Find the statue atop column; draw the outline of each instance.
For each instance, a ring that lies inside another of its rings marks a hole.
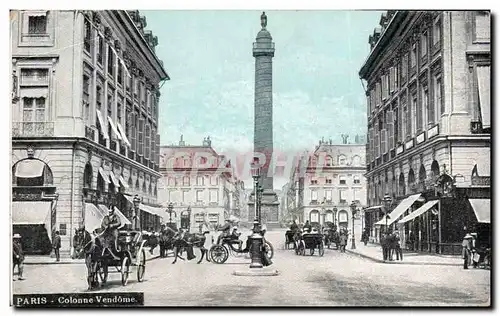
[[[261,16],[261,24],[262,28],[266,28],[267,24],[267,17],[264,11]]]

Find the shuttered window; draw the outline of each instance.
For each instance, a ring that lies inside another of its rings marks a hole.
[[[395,143],[394,142],[395,137],[394,136],[394,128],[393,111],[387,111],[386,120],[388,136],[388,148],[390,149],[394,148]]]
[[[145,136],[144,149],[145,147],[144,158],[149,160],[150,156],[151,136],[151,131],[150,126],[149,124],[146,124],[145,131]]]
[[[155,162],[158,166],[159,165],[160,159],[159,160],[160,154],[160,135],[158,134],[156,134],[155,145]]]
[[[138,138],[137,153],[142,156],[144,153],[144,119],[139,119],[138,124]]]

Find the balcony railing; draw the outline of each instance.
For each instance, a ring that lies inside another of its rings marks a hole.
[[[54,136],[54,122],[12,122],[12,137],[50,137]]]
[[[116,205],[118,201],[117,195],[107,192],[103,192],[93,189],[87,188],[83,188],[84,201],[87,203],[100,204],[107,205],[111,204]]]

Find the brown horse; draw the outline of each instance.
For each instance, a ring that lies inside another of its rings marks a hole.
[[[197,263],[200,264],[205,256],[207,262],[210,262],[208,255],[208,250],[204,246],[206,239],[206,235],[210,232],[206,231],[202,234],[196,233],[188,233],[180,234],[173,239],[174,253],[175,258],[172,264],[175,264],[180,253],[182,249],[186,249],[187,255],[187,259],[190,260],[194,259],[196,257],[193,252],[193,247],[199,248],[201,252],[201,257]]]

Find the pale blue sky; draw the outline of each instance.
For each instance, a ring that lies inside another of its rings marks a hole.
[[[243,151],[253,149],[254,60],[252,53],[252,45],[260,28],[260,11],[143,11],[147,18],[147,26],[158,38],[159,42],[156,51],[172,79],[163,85],[160,106],[160,129],[162,145],[176,143],[182,133],[186,142],[193,145],[200,144],[205,136],[210,135],[213,147],[220,152],[232,150]],[[366,106],[363,88],[357,74],[369,51],[368,37],[377,25],[381,12],[371,11],[268,11],[268,28],[276,45],[273,69],[274,118],[274,145],[276,150],[311,150],[321,137],[330,138],[340,143],[340,133],[363,134],[366,129]]]

